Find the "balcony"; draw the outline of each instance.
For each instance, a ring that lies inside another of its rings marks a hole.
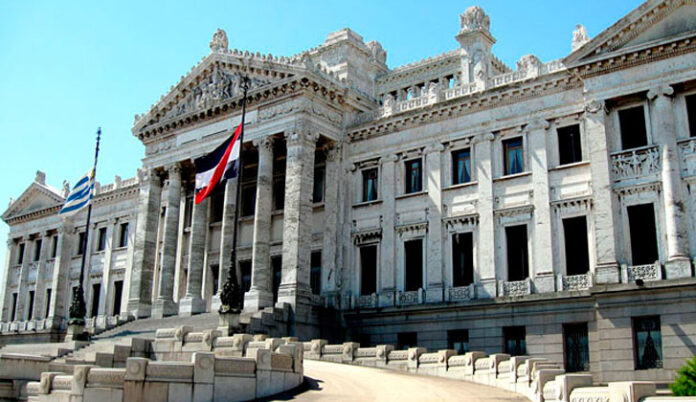
[[[650,281],[658,281],[663,279],[662,267],[658,260],[654,264],[638,265],[629,266],[625,264],[621,266],[622,283],[632,283],[637,280]]]
[[[611,171],[613,182],[622,182],[635,181],[646,178],[651,179],[658,179],[661,168],[661,160],[658,146],[652,145],[619,152],[611,154]]]
[[[691,177],[696,176],[696,137],[681,141],[678,144],[678,145],[682,160],[682,177]]]
[[[573,275],[558,275],[558,289],[564,291],[573,291],[590,289],[593,285],[593,278],[592,274],[588,272],[587,274]]]
[[[504,281],[500,280],[498,283],[498,295],[508,297],[516,297],[528,295],[532,293],[531,279],[528,278],[523,280],[517,281]]]

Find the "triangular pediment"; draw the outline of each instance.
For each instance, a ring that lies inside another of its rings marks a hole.
[[[564,64],[570,67],[643,49],[647,47],[669,42],[691,36],[696,36],[696,0],[649,0],[572,53],[564,60]]]
[[[33,212],[60,205],[64,202],[64,198],[54,189],[48,186],[35,182],[33,182],[22,194],[19,198],[11,203],[7,210],[3,213],[2,218],[4,221]]]

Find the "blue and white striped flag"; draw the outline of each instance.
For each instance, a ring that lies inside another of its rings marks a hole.
[[[93,170],[91,169],[83,175],[73,187],[67,198],[65,203],[59,214],[65,217],[70,216],[76,213],[81,209],[89,204],[93,196],[94,187]]]

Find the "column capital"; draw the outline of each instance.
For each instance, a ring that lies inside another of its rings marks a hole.
[[[335,145],[335,144],[330,146],[325,150],[326,160],[330,162],[336,161],[339,157],[341,149],[341,145]]]
[[[307,130],[297,130],[286,133],[285,138],[286,136],[287,146],[306,146],[315,143],[319,137],[318,133],[311,132]]]
[[[170,176],[170,179],[173,174],[180,175],[180,174],[182,170],[181,164],[179,162],[176,162],[165,165],[164,169],[167,171]]]
[[[605,102],[602,100],[591,100],[585,104],[584,107],[584,111],[587,113],[591,114],[595,114],[601,111],[607,112]]]
[[[380,162],[381,164],[390,163],[395,163],[399,159],[397,155],[395,154],[389,154],[380,158]]]
[[[658,97],[662,96],[666,97],[670,97],[674,95],[674,90],[672,86],[666,85],[660,85],[650,89],[647,94],[647,99],[655,101]]]
[[[487,141],[492,141],[495,139],[495,135],[491,132],[487,132],[489,133],[485,133],[479,134],[473,137],[471,143],[474,144]]]
[[[525,126],[524,131],[527,132],[541,130],[547,130],[550,126],[549,122],[545,119],[541,118],[537,118],[532,120]]]
[[[438,153],[442,152],[445,148],[443,144],[439,141],[436,141],[432,143],[425,147],[424,152],[425,153],[427,154],[432,153]]]
[[[269,136],[268,136],[260,138],[256,139],[255,138],[252,142],[253,145],[259,149],[260,152],[262,150],[268,152],[272,152],[273,150],[273,145],[275,141],[273,137]]]
[[[141,186],[145,186],[150,185],[157,183],[160,179],[160,173],[156,169],[152,169],[138,168],[137,175],[138,181]]]
[[[9,238],[6,240],[7,246],[8,248],[13,246],[15,244],[15,240],[11,238]]]

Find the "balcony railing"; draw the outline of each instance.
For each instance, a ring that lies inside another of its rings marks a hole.
[[[499,288],[498,290],[499,296],[522,296],[531,294],[532,292],[531,280],[528,278],[523,280],[517,281],[499,281]]]
[[[621,181],[653,176],[659,174],[661,167],[661,161],[658,146],[648,146],[615,153],[611,155],[611,166],[612,176],[614,181]]]
[[[696,137],[683,141],[679,142],[678,144],[682,160],[682,176],[687,177],[696,176]]]
[[[564,291],[573,290],[583,290],[591,288],[593,285],[593,278],[592,274],[588,272],[587,274],[573,275],[558,275],[560,284],[559,289]]]
[[[662,267],[658,260],[653,264],[637,265],[629,266],[624,264],[621,268],[622,282],[627,283],[632,283],[639,279],[645,281],[657,281],[663,279],[662,271]]]

